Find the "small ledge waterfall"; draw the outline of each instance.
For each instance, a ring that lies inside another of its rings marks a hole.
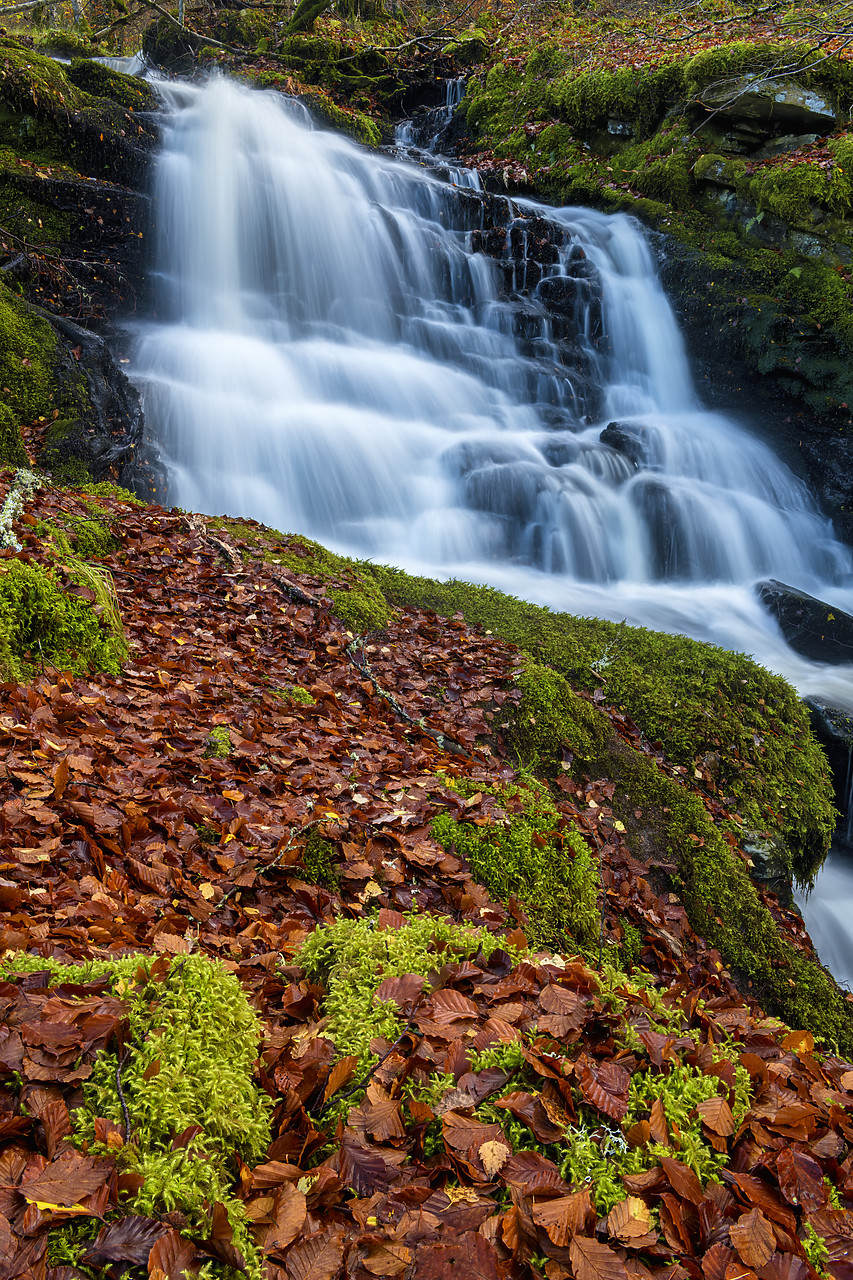
[[[694,392],[681,337],[640,229],[630,218],[482,195],[476,175],[447,166],[435,170],[366,152],[338,135],[316,129],[301,105],[215,77],[205,85],[160,84],[169,106],[157,174],[156,317],[136,325],[132,375],[143,394],[146,421],[169,466],[171,500],[192,510],[250,516],[282,530],[305,533],[338,550],[438,576],[480,581],[554,608],[678,631],[747,653],[827,702],[853,709],[853,667],[824,667],[794,655],[753,595],[754,581],[771,576],[853,610],[852,560],[798,478],[735,422],[703,409]],[[834,921],[840,897],[853,895],[853,873],[833,854],[829,903],[821,885],[805,908],[841,977],[853,971],[849,933]],[[401,153],[418,162],[425,154],[405,126],[399,136]],[[458,99],[460,85],[448,86],[448,110]]]

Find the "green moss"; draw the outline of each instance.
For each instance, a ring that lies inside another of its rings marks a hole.
[[[601,1126],[600,1116],[583,1107],[581,1123],[567,1131],[560,1167],[561,1176],[571,1183],[589,1186],[599,1213],[605,1215],[627,1195],[623,1180],[626,1175],[638,1174],[659,1164],[661,1157],[674,1156],[694,1171],[702,1183],[720,1181],[719,1172],[729,1164],[729,1152],[717,1152],[706,1140],[702,1132],[701,1115],[695,1110],[698,1104],[729,1091],[717,1076],[706,1074],[683,1060],[671,1064],[666,1075],[650,1071],[634,1074],[631,1079],[628,1112],[623,1123],[623,1130],[647,1116],[653,1103],[660,1099],[669,1130],[679,1132],[671,1148],[652,1141],[639,1147],[628,1147],[619,1129]],[[739,1065],[736,1069],[739,1076],[733,1113],[738,1124],[749,1108],[749,1076]]]
[[[77,560],[70,560],[66,570],[72,589],[83,591],[83,597],[68,594],[53,571],[35,564],[13,559],[0,564],[0,627],[6,664],[5,679],[22,679],[45,664],[81,673],[98,669],[117,675],[128,653],[113,588],[108,574]]]
[[[372,918],[351,919],[339,918],[333,924],[316,927],[295,958],[311,980],[324,982],[326,989],[324,1010],[329,1019],[326,1035],[333,1040],[337,1057],[352,1054],[358,1058],[358,1075],[375,1063],[376,1055],[369,1046],[372,1039],[382,1036],[394,1042],[404,1026],[395,1000],[377,1001],[376,991],[385,978],[412,973],[423,977],[423,991],[429,990],[428,974],[449,961],[472,956],[481,951],[486,958],[503,943],[484,930],[459,926],[444,916],[409,915],[400,929],[379,929]]]
[[[522,649],[541,669],[521,679],[531,715],[551,717],[547,731],[519,719],[509,733],[522,761],[543,758],[551,730],[565,720],[568,745],[582,757],[596,728],[590,712],[571,700],[567,689],[541,671],[547,666],[576,689],[604,688],[607,701],[626,710],[651,740],[660,740],[669,758],[690,768],[697,759],[712,758],[719,786],[750,827],[779,831],[790,845],[798,871],[806,880],[829,846],[835,820],[831,775],[823,752],[811,733],[807,711],[790,685],[746,657],[680,636],[672,636],[629,625],[556,613],[506,596],[494,589],[457,582],[440,583],[381,566],[363,565],[360,572],[376,581],[391,604],[416,604],[448,617],[456,613]],[[543,680],[539,695],[533,686]]]
[[[382,140],[381,130],[373,120],[363,112],[354,108],[342,107],[331,101],[329,97],[321,92],[309,92],[302,95],[302,100],[316,118],[321,122],[352,137],[357,141],[371,147],[378,147]]]
[[[207,758],[225,759],[229,757],[233,749],[233,745],[229,725],[220,725],[213,728],[208,735],[205,748],[204,755]]]
[[[530,776],[524,776],[516,786],[488,788],[503,808],[492,813],[488,824],[460,822],[444,812],[432,820],[432,834],[440,843],[466,859],[474,877],[498,900],[518,899],[530,919],[527,931],[533,949],[593,949],[598,943],[600,874],[596,858],[582,837],[556,810],[547,787]]]
[[[120,486],[110,482],[99,482],[97,483],[89,483],[84,486],[85,492],[103,498],[110,498],[137,506],[147,505],[130,491]],[[96,504],[91,504],[91,508],[96,515],[98,512],[107,513],[108,509]]]
[[[674,886],[684,904],[693,928],[722,954],[723,959],[765,1008],[781,1017],[793,1027],[806,1028],[847,1055],[853,1051],[853,1013],[833,979],[815,962],[807,959],[778,933],[773,918],[763,905],[744,863],[711,820],[701,800],[659,769],[652,759],[617,743],[593,768],[593,772],[611,777],[618,784],[612,807],[630,833],[642,834],[647,850],[651,831],[655,848],[678,866]],[[642,827],[634,815],[638,807],[642,815]]]
[[[336,852],[333,846],[312,830],[301,855],[302,878],[308,883],[319,885],[334,892],[338,887],[340,877],[336,864]]]
[[[248,1164],[262,1160],[269,1144],[271,1101],[252,1081],[261,1033],[260,1024],[236,978],[215,961],[201,955],[188,955],[171,964],[139,955],[75,966],[30,955],[17,955],[2,962],[6,974],[49,970],[55,982],[89,981],[108,974],[113,992],[125,1001],[130,1021],[129,1052],[121,1068],[122,1089],[130,1117],[131,1142],[120,1151],[125,1168],[144,1177],[144,1184],[133,1200],[133,1212],[148,1217],[177,1211],[188,1219],[188,1230],[202,1236],[209,1235],[211,1207],[218,1201],[224,1204],[234,1233],[233,1244],[246,1256],[252,1280],[260,1280],[260,1260],[251,1238],[243,1204],[232,1192],[237,1173],[235,1152]],[[123,1111],[116,1087],[117,1053],[104,1051],[95,1059],[90,1079],[83,1085],[84,1105],[75,1112],[74,1139],[94,1145],[94,1121],[99,1115],[124,1128]],[[174,1139],[196,1124],[201,1130],[184,1146],[174,1147]]]
[[[83,31],[54,28],[48,28],[34,33],[33,42],[37,51],[50,55],[57,55],[70,58],[87,58],[106,55],[108,51],[102,47],[93,46],[92,42]]]
[[[70,237],[70,215],[60,212],[51,205],[34,199],[16,180],[22,169],[16,165],[8,152],[0,153],[0,169],[12,174],[9,178],[0,171],[0,224],[5,230],[31,246],[56,246],[66,243]],[[31,170],[26,176],[32,178]]]
[[[20,437],[19,426],[51,412],[51,394],[54,389],[53,372],[57,341],[55,333],[47,321],[32,312],[4,286],[0,284],[0,466],[27,466],[27,457]]]
[[[108,99],[131,111],[148,111],[157,109],[157,99],[147,84],[135,77],[123,74],[89,58],[80,57],[72,60],[65,73],[69,82],[93,97]]]
[[[102,558],[109,555],[120,547],[121,543],[104,523],[98,520],[75,519],[71,528],[71,544],[75,553],[83,559]]]
[[[275,695],[280,697],[286,702],[295,702],[304,705],[314,705],[316,701],[309,691],[301,686],[289,685],[279,690],[274,690]]]

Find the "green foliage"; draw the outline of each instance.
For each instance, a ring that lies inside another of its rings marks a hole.
[[[97,497],[110,498],[137,506],[147,505],[130,491],[114,483],[101,481],[97,483],[89,483],[85,485],[85,492]],[[105,514],[107,509],[94,502],[90,507],[94,514]]]
[[[73,58],[65,73],[69,82],[93,97],[110,99],[126,109],[137,111],[153,110],[157,108],[157,99],[147,84],[136,77],[123,74],[87,57]]]
[[[555,807],[547,787],[531,776],[525,776],[514,786],[489,788],[504,807],[488,825],[460,822],[444,812],[432,820],[432,835],[446,848],[452,848],[469,862],[473,877],[503,902],[514,896],[520,901],[529,917],[528,935],[533,949],[546,948],[567,949],[570,939],[581,949],[595,947],[599,934],[599,872],[596,858],[579,833],[569,825]],[[460,786],[463,793],[473,788]]]
[[[359,1075],[376,1061],[369,1044],[376,1036],[395,1041],[403,1026],[396,1001],[377,1001],[376,992],[384,978],[412,973],[423,977],[423,991],[429,990],[428,975],[448,962],[482,953],[486,958],[504,943],[484,930],[456,925],[445,917],[410,914],[401,928],[379,930],[372,918],[338,919],[332,924],[318,927],[306,940],[295,959],[312,981],[321,981],[326,985],[325,1013],[329,1017],[328,1036],[334,1043],[337,1056],[357,1055]]]
[[[120,542],[101,521],[94,519],[90,520],[76,519],[71,527],[71,544],[75,553],[83,559],[102,558],[109,555],[120,547]]]
[[[187,1217],[190,1230],[202,1236],[210,1232],[210,1209],[217,1200],[224,1204],[234,1231],[234,1244],[246,1256],[252,1280],[260,1280],[260,1262],[248,1229],[244,1206],[230,1191],[235,1177],[234,1152],[250,1164],[260,1160],[268,1148],[271,1101],[253,1083],[253,1071],[261,1034],[260,1024],[236,978],[219,963],[201,955],[188,955],[173,963],[166,973],[153,969],[152,958],[139,955],[73,966],[31,955],[16,955],[2,962],[5,973],[50,970],[56,982],[86,982],[109,974],[113,992],[125,1001],[130,1019],[129,1056],[121,1067],[122,1089],[130,1114],[132,1142],[122,1150],[127,1168],[146,1178],[132,1205],[135,1213],[151,1216],[177,1211]],[[104,1051],[94,1061],[91,1078],[83,1085],[84,1104],[75,1114],[75,1139],[94,1145],[94,1119],[100,1115],[124,1127],[124,1117],[116,1086],[117,1053]],[[195,1124],[202,1129],[186,1146],[173,1150],[173,1139]]]
[[[102,1225],[97,1219],[85,1218],[78,1218],[64,1225],[53,1228],[48,1234],[47,1264],[49,1268],[72,1267],[78,1268],[78,1275],[95,1277],[96,1273],[90,1269],[79,1270],[81,1256],[90,1249]]]
[[[679,1135],[669,1148],[653,1141],[635,1149],[628,1146],[619,1130],[602,1124],[599,1115],[581,1107],[582,1123],[567,1130],[560,1168],[562,1178],[578,1185],[588,1185],[599,1214],[606,1214],[627,1195],[623,1180],[626,1175],[640,1173],[657,1165],[662,1156],[674,1156],[694,1171],[702,1183],[719,1180],[719,1171],[729,1163],[728,1153],[716,1151],[705,1139],[697,1104],[728,1091],[717,1076],[704,1074],[683,1060],[670,1063],[666,1074],[649,1071],[633,1074],[630,1084],[628,1112],[621,1127],[625,1130],[645,1116],[656,1099],[661,1101],[670,1133],[676,1125]],[[742,1067],[737,1067],[738,1079],[733,1115],[738,1124],[749,1108],[749,1075]]]
[[[804,1252],[809,1262],[821,1277],[830,1277],[832,1273],[829,1266],[829,1251],[825,1238],[818,1234],[814,1227],[807,1222],[804,1229],[805,1238],[801,1240]]]
[[[27,458],[19,432],[19,425],[47,415],[51,408],[51,393],[53,389],[53,369],[56,350],[56,335],[47,321],[36,315],[11,293],[5,285],[0,284],[0,466],[27,466]]]
[[[823,751],[811,733],[807,711],[790,685],[744,656],[698,641],[598,619],[572,617],[509,597],[491,588],[458,582],[441,583],[382,566],[360,565],[360,572],[376,581],[391,604],[416,604],[448,617],[460,611],[468,622],[478,625],[522,649],[538,667],[527,668],[520,683],[525,696],[515,723],[507,730],[522,761],[556,756],[562,736],[581,760],[587,760],[592,746],[598,749],[609,729],[591,706],[581,707],[564,683],[542,675],[542,668],[551,668],[574,688],[590,690],[603,686],[609,702],[627,711],[650,740],[660,739],[669,758],[688,767],[698,758],[718,757],[718,784],[750,827],[779,831],[791,846],[797,871],[806,880],[827,849],[835,822],[831,776]]]
[[[319,885],[334,892],[338,887],[340,877],[336,864],[336,852],[333,846],[315,831],[311,831],[301,855],[302,879],[309,883]]]
[[[66,593],[53,572],[34,563],[14,559],[0,564],[0,665],[5,666],[4,679],[25,679],[30,672],[44,664],[81,673],[96,669],[118,674],[127,653],[113,587],[108,574],[80,561],[71,561],[68,570],[72,580],[94,596],[94,607],[86,600]]]
[[[315,705],[316,701],[309,691],[302,686],[294,685],[287,685],[282,689],[272,691],[285,702],[294,702],[303,705]]]
[[[205,758],[227,759],[234,748],[229,725],[220,725],[214,727],[208,735],[204,753]]]
[[[629,921],[623,918],[620,922],[623,936],[619,949],[619,961],[622,967],[626,972],[630,972],[639,963],[643,948],[643,937],[639,930]]]

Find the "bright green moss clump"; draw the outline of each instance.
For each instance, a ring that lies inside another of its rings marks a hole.
[[[523,776],[516,785],[491,789],[504,808],[492,815],[494,820],[485,825],[458,821],[443,812],[432,821],[432,834],[442,845],[468,860],[474,878],[501,901],[517,898],[530,918],[527,932],[531,947],[563,950],[595,948],[599,937],[599,871],[596,858],[580,834],[563,817],[555,807],[547,786],[531,776]],[[459,787],[463,794],[473,790],[472,784]]]
[[[269,1143],[271,1101],[252,1081],[261,1034],[260,1024],[236,978],[215,961],[201,955],[189,955],[172,962],[136,955],[113,961],[70,966],[34,955],[17,955],[3,962],[6,973],[50,970],[57,982],[90,981],[109,974],[112,991],[126,1002],[130,1019],[129,1052],[121,1068],[122,1089],[130,1117],[130,1141],[119,1153],[127,1169],[143,1175],[145,1182],[133,1201],[133,1212],[149,1217],[178,1210],[187,1217],[191,1232],[209,1235],[211,1207],[218,1201],[225,1206],[234,1234],[233,1244],[245,1255],[251,1277],[260,1277],[260,1262],[249,1232],[244,1207],[231,1191],[236,1174],[234,1152],[249,1164],[262,1160]],[[113,1121],[124,1131],[124,1115],[115,1082],[119,1061],[114,1052],[103,1052],[95,1059],[91,1076],[84,1086],[84,1105],[75,1114],[75,1139],[93,1144],[96,1116]],[[196,1124],[201,1131],[185,1145],[173,1149],[174,1139]]]
[[[400,929],[379,929],[371,918],[352,919],[338,918],[333,924],[317,927],[294,958],[310,979],[324,982],[327,992],[324,1009],[329,1018],[328,1037],[333,1040],[337,1056],[352,1054],[358,1058],[360,1074],[376,1061],[369,1042],[379,1036],[395,1041],[404,1026],[395,1000],[377,1001],[376,991],[385,978],[412,973],[423,977],[423,991],[430,989],[426,976],[444,964],[482,952],[486,958],[504,943],[484,930],[455,925],[445,916],[409,915]]]
[[[66,593],[55,573],[34,563],[13,559],[0,563],[0,665],[2,678],[22,680],[45,664],[80,673],[97,670],[118,674],[127,652],[113,586],[108,574],[78,560],[70,562],[68,569],[72,587],[80,587],[94,601]]]

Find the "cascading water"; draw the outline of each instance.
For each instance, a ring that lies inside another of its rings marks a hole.
[[[769,575],[853,610],[851,560],[801,483],[768,449],[733,422],[701,408],[693,389],[681,338],[641,233],[630,218],[481,197],[477,177],[443,162],[437,173],[364,151],[337,135],[315,129],[301,105],[217,78],[202,86],[160,85],[170,105],[157,174],[156,319],[138,327],[132,373],[143,394],[147,424],[166,456],[172,500],[194,510],[251,516],[278,528],[307,534],[336,549],[432,574],[484,582],[551,607],[678,631],[752,654],[807,692],[853,710],[853,667],[823,667],[793,654],[754,597],[753,582]],[[502,205],[503,232],[485,229],[484,201]],[[412,134],[402,131],[401,151],[423,161]],[[453,85],[436,127],[449,117],[461,87]],[[838,972],[853,971],[849,953]]]
[[[147,421],[166,455],[173,501],[203,511],[248,514],[277,527],[304,532],[335,548],[437,574],[480,580],[558,608],[645,623],[747,651],[829,701],[851,703],[851,668],[825,669],[794,656],[753,597],[751,583],[770,574],[851,608],[850,559],[798,480],[768,449],[729,420],[703,410],[696,400],[679,332],[638,227],[627,217],[506,202],[507,245],[537,236],[543,214],[559,233],[548,246],[522,304],[507,295],[504,265],[476,249],[483,219],[481,198],[422,169],[367,152],[334,134],[316,130],[300,105],[220,79],[201,86],[173,86],[157,180],[159,318],[139,330],[133,374],[143,390]]]

